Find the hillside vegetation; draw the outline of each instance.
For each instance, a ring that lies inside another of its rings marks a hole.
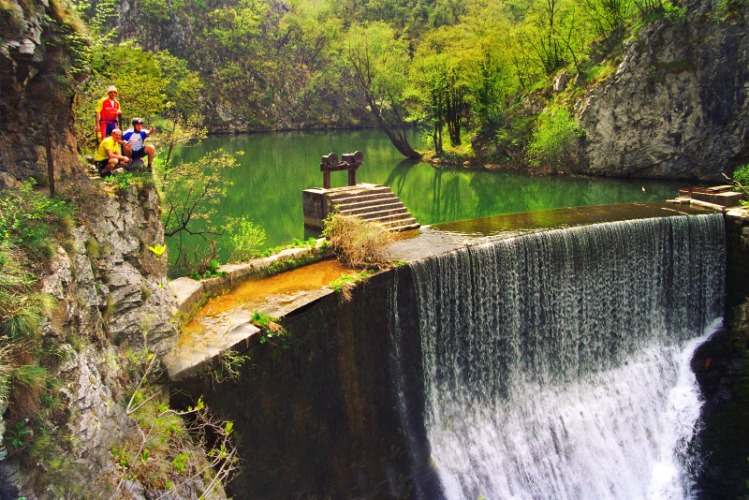
[[[160,115],[185,118],[198,113],[210,132],[369,126],[381,126],[405,156],[418,157],[400,132],[417,124],[430,136],[432,149],[439,155],[445,148],[471,155],[470,137],[490,146],[494,159],[542,163],[580,135],[569,107],[580,90],[597,84],[614,72],[624,42],[645,24],[659,19],[679,23],[685,9],[668,0],[297,0],[230,0],[222,3],[199,0],[79,0],[76,7],[89,24],[93,44],[91,50],[93,74],[79,89],[77,127],[80,142],[93,146],[92,104],[109,82],[118,86],[127,117]],[[553,86],[571,90],[555,97],[547,91]],[[730,0],[723,6],[728,14],[736,0]]]

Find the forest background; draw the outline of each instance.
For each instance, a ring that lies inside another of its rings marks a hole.
[[[221,2],[206,0],[79,0],[74,5],[88,25],[90,44],[81,60],[94,71],[77,89],[75,104],[77,137],[84,153],[95,146],[93,107],[109,83],[118,86],[127,122],[134,116],[188,123],[215,133],[284,130],[371,127],[381,127],[405,157],[417,158],[422,155],[408,144],[404,131],[418,125],[430,139],[432,154],[482,155],[486,160],[538,166],[571,161],[569,151],[581,133],[573,115],[576,99],[615,72],[625,44],[646,23],[659,19],[677,23],[684,15],[684,8],[667,0],[235,0]],[[726,0],[718,15],[729,15],[736,0]]]

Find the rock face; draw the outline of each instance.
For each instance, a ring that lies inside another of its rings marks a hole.
[[[132,420],[126,413],[123,401],[132,384],[119,364],[125,351],[135,356],[147,349],[160,355],[169,351],[177,337],[176,326],[172,320],[176,307],[176,300],[166,285],[167,273],[167,254],[158,256],[148,248],[164,243],[159,200],[154,187],[131,187],[113,194],[89,185],[78,195],[88,200],[94,209],[82,215],[84,223],[73,229],[69,243],[59,248],[41,280],[42,291],[57,298],[57,311],[45,327],[44,336],[59,342],[59,364],[47,367],[51,377],[57,381],[66,416],[52,435],[59,442],[67,442],[65,454],[81,466],[72,471],[71,484],[93,484],[91,491],[104,491],[101,483],[113,467],[112,447],[136,431]],[[15,485],[20,493],[29,494],[29,472],[14,460],[0,464],[0,483]]]
[[[176,334],[174,325],[171,320],[176,309],[176,300],[167,287],[167,258],[165,253],[159,257],[148,248],[165,244],[158,195],[153,187],[139,188],[132,186],[116,195],[97,194],[95,214],[87,214],[87,222],[73,231],[72,251],[58,250],[58,256],[52,265],[53,273],[44,280],[45,291],[53,295],[65,304],[66,312],[65,328],[72,328],[106,337],[109,342],[119,345],[125,344],[134,349],[148,349],[162,354],[169,349]]]
[[[745,23],[749,16],[749,7],[745,4],[731,20],[722,20],[715,2],[683,1],[687,16],[681,21],[651,23],[642,28],[637,38],[627,42],[623,59],[615,75],[602,85],[590,91],[582,105],[578,117],[585,131],[585,153],[588,162],[580,171],[601,175],[722,180],[721,171],[729,173],[749,159],[749,35]]]
[[[71,105],[75,81],[83,76],[76,68],[82,68],[76,48],[82,48],[84,43],[74,27],[75,21],[59,2],[45,0],[37,2],[20,2],[10,0],[1,6],[3,21],[0,25],[0,124],[0,173],[6,172],[18,179],[24,180],[32,177],[43,183],[47,177],[47,145],[51,145],[57,174],[69,174],[80,166],[77,157],[77,142],[73,134]]]

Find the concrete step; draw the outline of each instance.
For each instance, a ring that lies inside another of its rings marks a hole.
[[[370,197],[358,197],[345,200],[342,202],[336,202],[335,206],[340,209],[355,208],[359,206],[363,206],[381,203],[399,202],[400,200],[394,195],[391,192],[389,196],[382,195],[378,195]]]
[[[369,217],[359,217],[369,222],[376,222],[382,224],[387,227],[395,222],[408,220],[414,218],[406,211],[398,213],[380,214]]]
[[[345,215],[352,215],[356,216],[367,213],[378,212],[388,210],[397,210],[406,209],[402,202],[396,200],[396,201],[390,203],[362,204],[355,204],[355,206],[344,207],[339,207],[338,212]]]
[[[398,199],[392,192],[388,191],[389,192],[381,192],[353,195],[336,198],[331,198],[332,205],[340,207],[355,203],[359,203],[371,201],[383,200]]]
[[[420,227],[420,225],[414,217],[409,217],[397,220],[384,223],[383,225],[388,229],[392,231],[402,231],[412,229],[416,229]]]
[[[395,218],[410,217],[411,215],[404,206],[403,208],[399,209],[383,210],[369,212],[359,213],[354,216],[370,221],[374,221],[381,222],[385,220],[390,220]]]
[[[386,193],[392,193],[392,190],[386,186],[372,186],[364,188],[362,187],[356,186],[354,187],[344,188],[339,191],[335,190],[327,195],[330,200],[337,200],[345,198],[356,197],[369,194]]]

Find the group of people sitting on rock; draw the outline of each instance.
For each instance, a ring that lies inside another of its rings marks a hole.
[[[151,172],[155,151],[154,145],[144,143],[155,131],[155,127],[144,128],[144,119],[136,117],[132,119],[132,127],[123,132],[118,126],[122,119],[122,112],[117,98],[118,92],[114,85],[110,85],[107,89],[107,96],[100,100],[96,109],[96,133],[100,142],[94,157],[94,162],[101,177],[107,177],[121,168],[127,171],[133,171],[138,168],[138,164],[142,165],[142,158],[147,157],[147,171]]]

